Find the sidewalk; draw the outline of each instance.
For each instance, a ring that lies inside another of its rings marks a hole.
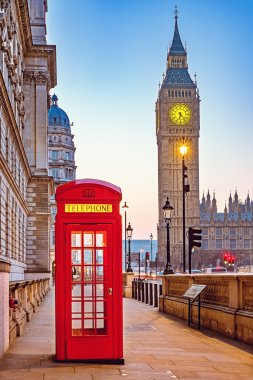
[[[24,335],[17,338],[13,345],[0,361],[0,379],[17,380],[72,380],[116,380],[124,378],[131,380],[153,380],[176,379],[194,380],[198,379],[253,380],[253,348],[244,344],[228,339],[219,337],[213,334],[200,331],[188,327],[185,322],[177,321],[169,318],[152,307],[131,299],[124,299],[124,351],[125,365],[103,365],[72,363],[54,363],[51,358],[55,351],[54,346],[54,292],[52,289],[44,300],[31,322],[27,323]]]

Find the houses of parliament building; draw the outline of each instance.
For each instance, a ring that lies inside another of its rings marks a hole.
[[[253,263],[252,249],[253,249],[252,241],[253,223],[253,202],[248,195],[244,202],[240,201],[236,190],[233,198],[230,192],[227,205],[225,203],[224,212],[217,212],[217,202],[214,193],[211,200],[209,190],[206,195],[203,195],[200,205],[200,225],[202,229],[202,245],[201,250],[209,257],[213,257],[213,259],[224,261],[224,254],[231,254],[235,259],[235,264],[238,266],[248,265]]]

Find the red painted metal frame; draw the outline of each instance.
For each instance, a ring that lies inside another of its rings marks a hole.
[[[56,193],[57,208],[56,225],[55,280],[56,335],[56,360],[61,361],[93,361],[115,363],[123,363],[123,317],[122,294],[122,225],[121,216],[119,212],[119,207],[122,197],[120,188],[110,183],[98,180],[88,179],[84,179],[69,182],[63,185],[58,186]],[[105,352],[105,355],[101,354],[101,349],[96,356],[95,346],[103,345],[103,336],[95,336],[93,342],[92,356],[86,353],[83,356],[81,347],[86,344],[86,336],[78,337],[76,346],[72,353],[67,349],[68,331],[71,322],[69,319],[69,304],[71,301],[68,286],[66,282],[70,268],[66,260],[66,254],[68,247],[66,247],[66,237],[67,229],[73,225],[85,227],[85,225],[94,225],[94,227],[103,225],[110,226],[111,236],[111,247],[109,247],[112,257],[112,297],[112,316],[111,314],[112,332],[110,338],[112,341],[112,353]],[[108,204],[112,205],[112,212],[65,212],[65,204]]]

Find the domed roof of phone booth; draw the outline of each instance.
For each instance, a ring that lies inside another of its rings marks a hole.
[[[80,193],[80,189],[84,189],[90,187],[88,186],[96,187],[102,190],[102,189],[107,190],[107,194],[108,193],[114,194],[114,197],[118,195],[118,199],[120,200],[122,199],[122,195],[121,188],[113,184],[106,181],[95,179],[78,179],[76,180],[67,182],[67,183],[58,186],[56,190],[56,200],[59,200],[64,198],[64,193],[66,196],[71,195],[72,200],[74,195],[73,193],[76,189]]]

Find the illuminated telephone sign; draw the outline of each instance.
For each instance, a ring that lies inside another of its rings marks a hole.
[[[112,204],[65,204],[65,212],[70,213],[112,213]]]

